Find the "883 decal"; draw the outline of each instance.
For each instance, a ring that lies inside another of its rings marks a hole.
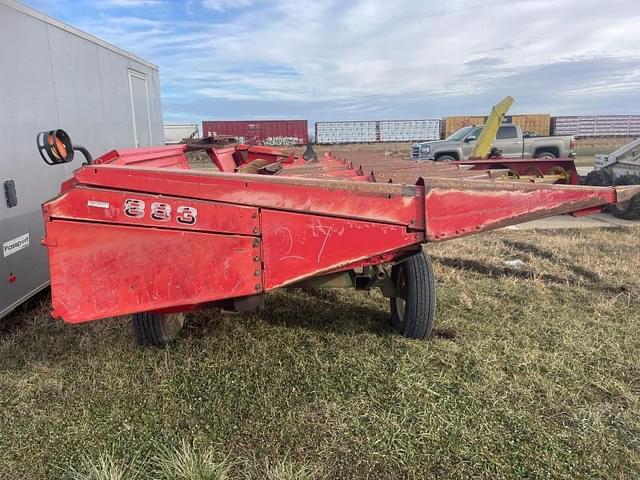
[[[123,211],[125,215],[131,218],[141,219],[147,217],[155,221],[165,223],[174,220],[178,223],[184,225],[196,225],[198,212],[195,207],[181,205],[176,207],[175,212],[170,204],[162,202],[152,202],[148,207],[145,201],[138,199],[126,199],[123,205]]]

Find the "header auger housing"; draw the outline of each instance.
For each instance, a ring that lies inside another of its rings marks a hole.
[[[72,324],[132,313],[140,342],[163,345],[173,337],[183,323],[182,312],[215,306],[246,311],[261,306],[266,292],[283,287],[351,287],[359,289],[379,288],[390,300],[393,324],[404,336],[420,338],[430,335],[435,314],[435,282],[430,260],[422,251],[423,243],[451,239],[561,213],[591,213],[631,197],[640,187],[601,188],[510,181],[509,168],[487,169],[485,165],[440,164],[355,152],[345,160],[329,153],[319,157],[308,150],[303,158],[268,147],[240,145],[205,149],[219,171],[191,170],[185,154],[193,145],[114,150],[77,170],[73,178],[63,184],[60,195],[43,206],[51,275],[53,316]]]

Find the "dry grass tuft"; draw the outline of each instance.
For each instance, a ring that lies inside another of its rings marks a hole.
[[[249,465],[243,473],[242,478],[249,480],[317,480],[323,477],[317,469],[313,469],[290,460],[286,457],[275,463],[271,463],[267,460],[261,462],[254,459]]]
[[[159,480],[227,480],[229,474],[230,466],[229,462],[225,459],[221,461],[216,461],[214,451],[208,448],[203,452],[198,451],[184,440],[179,447],[175,449],[171,449],[166,447],[159,447],[159,454],[151,461],[154,466],[152,478]]]
[[[66,473],[65,478],[69,480],[137,480],[142,478],[142,474],[134,460],[129,463],[118,462],[112,454],[102,453],[95,461],[88,457],[83,457],[78,466],[69,468]]]

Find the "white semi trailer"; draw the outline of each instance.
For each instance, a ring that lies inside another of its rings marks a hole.
[[[184,139],[193,139],[198,137],[199,133],[198,124],[164,124],[164,131],[165,143],[168,145],[181,143]]]
[[[158,69],[155,65],[70,26],[11,0],[0,0],[0,134],[3,138],[0,153],[0,240],[2,251],[0,258],[0,317],[4,316],[22,302],[48,285],[46,250],[41,244],[43,224],[40,206],[46,200],[57,194],[60,184],[81,164],[81,155],[72,163],[53,169],[47,167],[36,150],[36,133],[61,127],[70,132],[75,140],[93,152],[104,152],[117,147],[159,145],[164,143],[163,126]]]

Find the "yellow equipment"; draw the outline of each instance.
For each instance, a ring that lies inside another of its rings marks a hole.
[[[492,107],[490,115],[488,116],[480,135],[472,152],[471,157],[485,158],[490,152],[491,144],[495,141],[498,130],[504,119],[506,113],[514,102],[514,100],[511,96],[507,96],[500,102]]]

